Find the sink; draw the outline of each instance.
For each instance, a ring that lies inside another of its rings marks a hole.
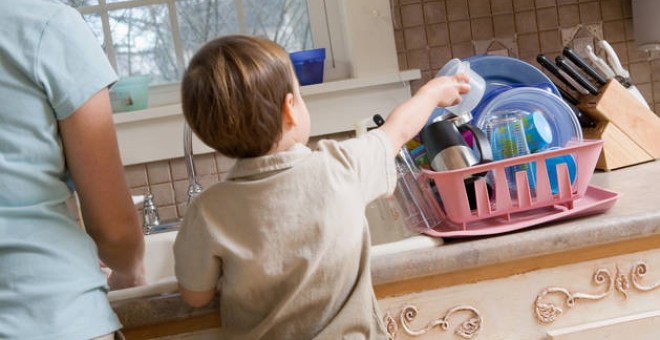
[[[145,271],[145,279],[148,285],[111,291],[108,293],[108,297],[111,302],[126,300],[134,298],[153,296],[164,294],[173,293],[177,292],[177,283],[174,274],[174,261],[173,246],[177,233],[176,229],[171,231],[162,232],[145,235],[145,253],[144,257]]]
[[[152,234],[145,235],[145,270],[147,285],[108,292],[108,297],[111,302],[116,302],[135,298],[150,297],[166,294],[177,293],[177,284],[174,274],[174,262],[173,245],[178,231],[179,221],[162,224],[153,230]],[[372,248],[372,257],[399,253],[412,250],[436,247],[443,243],[442,239],[413,234],[398,230],[388,223],[373,223],[379,221],[371,220],[371,231],[373,243]]]

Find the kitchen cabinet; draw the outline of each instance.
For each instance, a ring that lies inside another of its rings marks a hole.
[[[452,273],[437,279],[412,280],[397,287],[402,291],[411,291],[399,296],[382,296],[378,299],[392,339],[422,339],[441,338],[492,339],[603,339],[602,334],[608,334],[610,339],[623,339],[626,335],[637,339],[658,339],[656,330],[660,322],[660,248],[660,237],[651,237],[604,246],[611,252],[623,252],[636,249],[649,250],[567,264],[576,260],[601,256],[600,247],[583,249],[496,265],[463,273]],[[425,290],[418,287],[431,286],[434,282],[439,287]],[[490,276],[501,277],[472,282]]]

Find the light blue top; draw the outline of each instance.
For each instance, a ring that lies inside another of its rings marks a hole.
[[[107,61],[98,41],[77,11],[60,3],[43,0],[0,0],[0,339],[67,339],[88,339],[110,333],[121,327],[107,300],[106,280],[100,269],[95,245],[91,238],[81,230],[66,208],[65,201],[72,194],[65,183],[65,162],[57,122],[66,118],[96,93],[116,80],[116,74]]]

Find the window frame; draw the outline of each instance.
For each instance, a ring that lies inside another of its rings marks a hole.
[[[326,81],[350,78],[350,66],[344,42],[341,21],[340,8],[337,1],[331,0],[306,0],[312,36],[312,42],[315,48],[326,47],[326,59],[324,67],[324,77]],[[112,32],[110,26],[109,11],[125,9],[151,5],[166,5],[168,9],[174,47],[178,70],[180,74],[185,70],[183,51],[176,12],[176,0],[131,0],[109,3],[105,0],[98,0],[98,4],[92,5],[85,5],[78,8],[79,12],[84,15],[94,14],[100,16],[103,34],[103,44],[109,60],[113,68],[117,69],[116,53],[112,40]],[[160,106],[179,102],[178,94],[180,81],[150,86],[150,106]],[[243,0],[233,0],[239,7]]]
[[[421,79],[421,72],[417,69],[403,71],[399,68],[390,0],[327,0],[328,4],[335,3],[338,10],[333,18],[328,12],[328,26],[338,29],[341,46],[344,50],[349,76],[341,80],[324,79],[322,84],[303,86],[300,91],[309,110],[312,123],[311,136],[319,136],[353,130],[355,122],[363,120],[377,114],[387,117],[391,110],[411,96],[411,82]],[[164,99],[169,100],[170,105],[155,106],[151,92],[149,100],[151,105],[145,110],[113,114],[123,164],[127,165],[178,158],[184,156],[181,144],[184,120],[180,100],[180,89],[178,85],[169,85],[171,92],[162,91]],[[193,147],[196,154],[213,151],[193,136]]]

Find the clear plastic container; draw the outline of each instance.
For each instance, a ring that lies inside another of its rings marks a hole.
[[[148,100],[149,76],[139,75],[141,76],[135,76],[120,78],[111,88],[109,93],[113,112],[123,112],[141,110],[148,108]]]
[[[525,115],[519,111],[500,111],[490,116],[488,121],[485,124],[485,128],[493,153],[493,157],[494,161],[526,155],[531,153],[529,148],[523,120]],[[528,182],[532,191],[535,186],[535,176],[532,171],[532,163],[522,163],[513,165],[504,169],[506,175],[510,193],[512,197],[516,197],[516,182],[515,177],[517,172],[522,171],[527,172]]]
[[[471,87],[470,91],[462,96],[462,102],[456,105],[445,108],[448,110],[458,116],[466,114],[470,114],[473,109],[477,106],[483,97],[486,85],[484,79],[470,68],[470,63],[467,61],[462,61],[457,58],[452,59],[443,66],[437,74],[437,76],[450,76],[463,73],[467,73],[469,77],[469,83]]]
[[[395,199],[402,218],[407,229],[414,232],[422,232],[435,226],[440,222],[440,217],[439,212],[432,203],[425,199],[432,194],[430,186],[426,183],[417,180],[421,173],[415,164],[407,149],[404,146],[399,152],[395,159],[397,175],[397,186],[394,193]]]

